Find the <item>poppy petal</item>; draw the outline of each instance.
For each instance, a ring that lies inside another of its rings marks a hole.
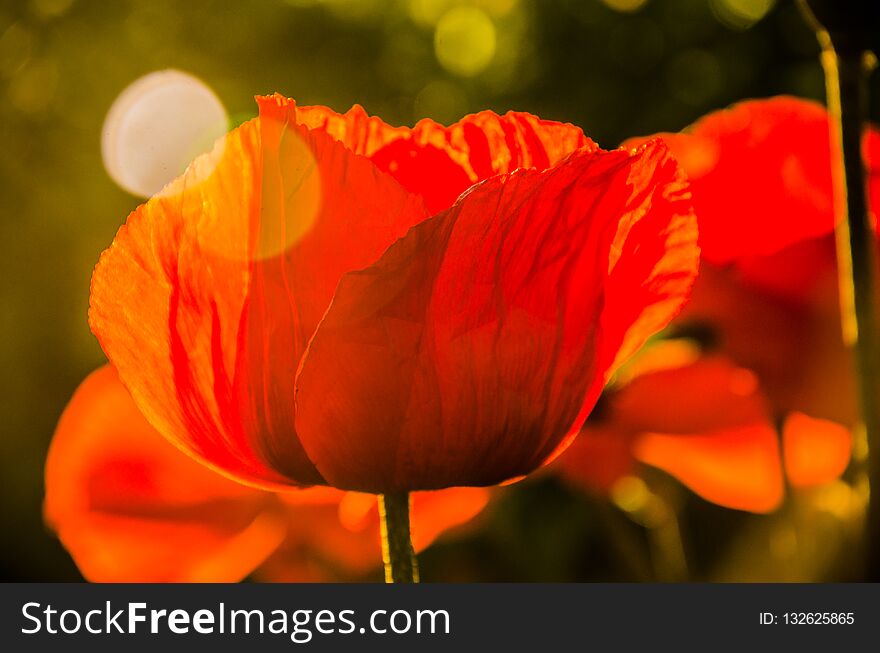
[[[821,256],[815,257],[796,250],[813,249],[814,241],[803,241],[769,257],[762,266],[766,275],[763,289],[730,269],[704,263],[687,304],[676,321],[678,326],[710,328],[714,346],[739,365],[755,372],[759,378],[762,392],[767,398],[775,414],[784,415],[794,409],[846,425],[854,424],[856,408],[851,355],[844,346],[841,333],[836,271],[825,275],[825,283],[818,283]],[[767,281],[775,269],[779,283],[776,290],[771,290]],[[798,276],[800,280],[800,291],[794,290]]]
[[[791,484],[796,487],[810,487],[824,484],[839,478],[849,464],[852,448],[852,438],[850,430],[834,422],[813,418],[802,413],[795,412],[788,416],[783,427],[783,450],[786,474]]]
[[[236,478],[266,487],[321,483],[323,479],[306,456],[294,431],[293,404],[295,371],[310,336],[327,307],[341,274],[370,264],[410,226],[427,217],[422,199],[405,191],[395,180],[321,131],[309,131],[293,121],[292,104],[278,97],[260,99],[261,117],[232,132],[211,155],[197,160],[184,176],[132,214],[98,264],[92,282],[90,325],[144,415],[161,433],[192,454]]]
[[[610,492],[616,482],[621,478],[632,473],[635,463],[631,447],[636,435],[622,431],[618,428],[587,424],[578,436],[557,460],[554,465],[566,479],[588,491],[603,494]]]
[[[769,99],[746,101],[704,117],[683,133],[662,135],[687,173],[693,186],[695,210],[700,219],[700,244],[705,259],[718,265],[746,256],[768,255],[796,242],[830,233],[834,225],[828,115],[824,107],[817,103],[792,97],[776,97]],[[865,139],[872,205],[880,206],[880,173],[875,162],[880,161],[880,140],[873,129]],[[627,145],[639,144],[644,139],[632,139]]]
[[[642,435],[634,444],[634,455],[639,461],[666,471],[704,499],[725,507],[757,513],[765,513],[776,509],[782,501],[784,489],[777,434],[769,422],[758,422],[754,424],[697,435],[688,435],[651,433]]]
[[[755,375],[720,356],[707,356],[685,364],[664,368],[661,357],[665,349],[673,362],[680,357],[680,350],[674,346],[676,341],[665,341],[651,347],[657,353],[650,365],[659,367],[636,376],[623,385],[612,387],[603,397],[600,410],[588,420],[583,430],[559,460],[561,471],[567,478],[590,489],[608,491],[617,479],[629,472],[633,466],[632,444],[639,440],[640,434],[656,432],[670,434],[690,442],[690,436],[745,427],[767,419],[769,405],[759,390]]]
[[[681,434],[695,434],[753,423],[765,418],[768,413],[767,402],[759,391],[757,377],[751,371],[737,366],[721,356],[706,356],[691,364],[676,368],[647,373],[636,378],[619,390],[610,394],[608,401],[608,417],[602,424],[612,424],[622,431],[629,432],[650,431]]]
[[[440,536],[451,529],[467,524],[483,511],[490,499],[490,492],[482,488],[458,487],[437,491],[412,493],[411,523],[412,537],[414,549],[419,552],[427,548]]]
[[[583,148],[594,150],[598,147],[582,133],[581,129],[570,124],[544,120],[527,113],[509,112],[502,116],[490,111],[469,115],[447,128],[429,119],[422,120],[413,128],[389,126],[378,117],[368,116],[362,107],[356,105],[344,114],[338,114],[325,106],[296,107],[296,121],[313,129],[322,129],[354,152],[369,157],[381,169],[391,174],[406,188],[423,196],[432,214],[450,207],[458,196],[474,183],[519,168],[547,169],[574,151]]]
[[[45,516],[88,580],[104,582],[147,582],[238,581],[247,575],[280,545],[286,531],[286,521],[269,494],[231,482],[182,454],[162,438],[141,415],[111,366],[106,366],[91,374],[79,387],[60,420],[47,459]]]
[[[545,173],[523,170],[478,184],[449,210],[415,227],[370,268],[344,277],[303,361],[297,381],[297,430],[309,455],[329,483],[345,489],[376,492],[493,484],[530,472],[547,459],[580,426],[623,351],[629,352],[670,319],[683,301],[697,269],[696,235],[686,184],[662,144],[656,141],[636,153],[580,151]]]
[[[833,232],[816,238],[802,240],[768,256],[742,257],[736,261],[736,273],[745,285],[784,299],[802,306],[825,307],[838,304],[838,280],[835,238]]]

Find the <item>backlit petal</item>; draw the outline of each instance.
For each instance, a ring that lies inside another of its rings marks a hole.
[[[705,449],[703,441],[690,436],[716,432],[727,432],[767,420],[768,410],[767,402],[759,391],[756,376],[719,356],[708,356],[685,364],[646,372],[621,385],[609,389],[603,397],[601,407],[589,420],[571,446],[559,459],[560,470],[567,478],[590,489],[608,491],[618,478],[630,472],[633,465],[633,444],[640,441],[640,434],[655,432],[670,434],[682,438],[684,445],[695,442],[701,452]],[[672,343],[663,342],[653,347],[659,353]],[[677,357],[677,351],[674,347],[669,353]]]
[[[370,268],[345,276],[301,366],[297,386],[297,429],[309,456],[330,484],[347,489],[376,492],[492,484],[530,472],[551,456],[582,423],[615,365],[674,315],[686,295],[696,269],[696,235],[686,187],[675,164],[658,141],[635,154],[578,152],[548,172],[522,171],[489,180],[462,197],[453,208],[415,227]]]
[[[45,516],[88,580],[106,582],[145,582],[238,581],[251,572],[279,545],[286,532],[286,521],[269,494],[229,481],[178,451],[162,438],[142,417],[111,366],[106,366],[91,374],[78,389],[61,418],[50,449],[46,470]]]
[[[260,100],[261,117],[232,132],[218,149],[220,161],[202,157],[161,195],[134,211],[100,261],[93,276],[90,325],[144,415],[164,435],[200,459],[237,478],[268,487],[324,481],[305,454],[294,431],[294,377],[300,358],[343,273],[369,265],[410,226],[427,217],[422,199],[405,191],[395,180],[321,131],[310,131],[294,122],[292,103],[277,96]]]
[[[429,119],[422,120],[413,128],[389,126],[378,117],[368,116],[362,107],[356,106],[344,114],[339,114],[323,106],[296,108],[296,120],[310,128],[324,130],[354,152],[371,158],[381,169],[391,173],[406,189],[423,195],[431,214],[450,207],[457,197],[475,182],[520,168],[535,168],[542,170],[553,166],[570,153],[581,148],[595,150],[596,146],[579,128],[569,124],[540,119],[528,113],[510,112],[502,116],[486,111],[470,115],[447,128]]]

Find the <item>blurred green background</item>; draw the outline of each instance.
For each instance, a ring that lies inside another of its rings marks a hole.
[[[304,104],[326,104],[341,112],[356,102],[393,124],[410,124],[425,116],[447,123],[479,109],[532,111],[544,118],[574,122],[606,148],[634,135],[681,128],[705,113],[743,98],[787,93],[821,100],[824,90],[816,42],[792,2],[780,0],[285,0],[141,0],[4,0],[0,10],[0,363],[0,461],[3,484],[0,520],[0,573],[8,580],[78,580],[72,561],[42,524],[43,463],[54,425],[77,383],[105,360],[86,323],[89,277],[98,255],[139,200],[118,188],[104,172],[100,151],[101,124],[113,100],[131,82],[150,71],[172,67],[192,73],[214,89],[236,123],[255,114],[252,95],[278,91]],[[578,495],[547,477],[513,487],[488,518],[487,527],[462,541],[440,545],[424,555],[425,578],[511,580],[625,580],[645,577],[619,553],[640,531],[610,505]],[[766,519],[725,511],[678,493],[700,551],[713,551],[729,532]],[[617,526],[598,531],[599,517]],[[692,560],[699,578],[701,559]]]

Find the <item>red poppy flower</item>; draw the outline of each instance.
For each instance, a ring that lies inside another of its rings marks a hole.
[[[855,411],[851,363],[841,337],[833,236],[832,191],[828,117],[823,107],[808,101],[782,97],[743,103],[707,116],[681,134],[662,134],[690,176],[699,223],[703,262],[691,297],[670,328],[672,334],[696,334],[705,349],[687,363],[671,360],[670,370],[647,373],[609,395],[610,417],[589,427],[582,448],[595,448],[596,432],[605,441],[610,433],[621,434],[621,446],[629,455],[616,456],[622,474],[635,458],[667,470],[704,497],[722,505],[761,512],[776,508],[783,495],[783,471],[792,487],[816,485],[837,477],[848,464]],[[880,134],[870,129],[864,138],[872,204],[880,206]],[[585,468],[573,459],[566,464],[568,472],[583,477]],[[749,405],[749,419],[743,419],[743,405]]]
[[[102,582],[144,582],[237,581],[250,574],[263,581],[314,581],[358,577],[377,567],[380,559],[379,523],[375,497],[327,488],[315,488],[276,494],[235,483],[201,465],[166,442],[143,418],[110,365],[91,374],[80,386],[61,418],[47,459],[45,515],[87,579]],[[412,520],[415,549],[424,549],[444,531],[468,522],[482,510],[488,499],[488,491],[477,487],[414,494]]]
[[[196,161],[186,174],[132,214],[98,264],[93,278],[90,317],[92,328],[144,416],[164,436],[205,463],[237,479],[265,487],[319,485],[379,493],[498,483],[531,472],[564,446],[580,426],[614,367],[675,315],[693,279],[697,260],[696,235],[686,183],[662,142],[650,142],[633,152],[602,152],[576,128],[521,114],[476,114],[447,129],[427,120],[412,129],[390,127],[357,108],[341,116],[321,107],[301,108],[277,96],[259,100],[260,118],[232,131],[213,153]]]

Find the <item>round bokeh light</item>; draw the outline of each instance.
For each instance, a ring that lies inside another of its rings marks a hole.
[[[160,192],[166,184],[181,174],[197,155],[209,150],[214,142],[226,133],[228,126],[228,116],[220,100],[202,81],[188,74],[175,70],[164,70],[149,74],[135,81],[122,92],[113,104],[105,120],[102,132],[102,153],[105,168],[112,179],[124,189],[139,197],[149,197]]]

